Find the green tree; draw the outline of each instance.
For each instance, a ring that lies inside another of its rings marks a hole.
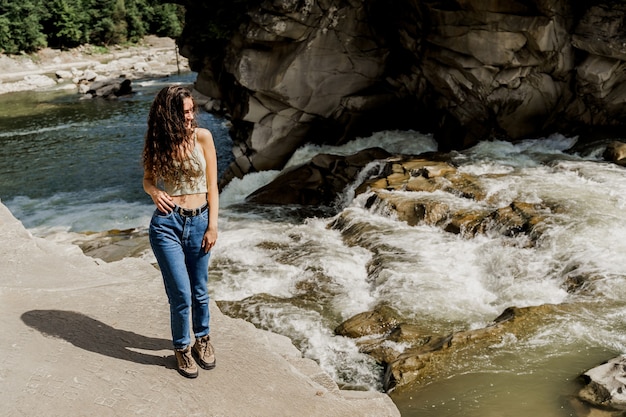
[[[156,35],[177,38],[182,32],[184,24],[184,16],[185,10],[183,6],[166,2],[165,4],[157,4],[153,6],[151,15],[148,16],[149,22],[149,29],[151,33]]]
[[[88,10],[88,30],[86,40],[90,43],[101,45],[106,45],[124,43],[127,39],[127,25],[125,19],[125,9],[124,0],[85,0],[83,3],[84,10]]]
[[[147,34],[149,33],[149,24],[146,19],[146,15],[149,15],[151,8],[145,0],[126,0],[125,5],[125,18],[127,29],[127,35],[128,41],[137,42]]]
[[[45,13],[45,9],[39,0],[22,0],[18,1],[6,0],[0,0],[0,50],[7,53],[32,52],[47,46],[46,38],[40,21]]]
[[[48,44],[54,47],[74,47],[84,42],[85,38],[83,29],[85,25],[84,18],[81,12],[81,0],[51,0],[47,5],[48,12],[43,22],[44,30],[47,36]]]

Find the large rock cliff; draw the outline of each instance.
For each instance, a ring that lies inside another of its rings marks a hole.
[[[207,29],[201,17],[213,11],[201,2],[188,2],[186,31],[179,41],[183,55],[189,57],[191,69],[198,72],[197,90],[222,102],[232,118],[235,160],[223,180],[250,172],[281,168],[296,149],[305,143],[339,143],[382,129],[410,129],[434,133],[442,151],[466,147],[488,138],[515,140],[553,133],[580,134],[599,128],[618,128],[624,125],[626,90],[624,82],[626,62],[625,3],[618,1],[591,1],[582,5],[571,0],[516,0],[503,2],[490,0],[403,0],[390,3],[379,0],[267,0],[248,2],[238,30],[225,41],[201,41]]]

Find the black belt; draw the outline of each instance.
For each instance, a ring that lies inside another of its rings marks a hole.
[[[182,216],[189,217],[193,217],[199,215],[208,209],[208,204],[205,203],[204,205],[198,208],[192,209],[188,209],[177,206],[174,208],[174,212],[175,211]]]

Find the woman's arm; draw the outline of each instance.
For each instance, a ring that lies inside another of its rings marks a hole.
[[[206,163],[207,200],[209,207],[209,222],[208,227],[203,239],[202,245],[207,253],[214,245],[217,239],[218,227],[219,195],[217,172],[217,160],[215,147],[212,135],[209,130],[202,128],[197,128],[197,139],[202,148]]]
[[[167,213],[171,211],[175,205],[171,197],[165,191],[161,190],[156,186],[156,182],[154,178],[151,174],[144,170],[143,187],[145,192],[150,195],[154,203],[159,210],[164,213]]]

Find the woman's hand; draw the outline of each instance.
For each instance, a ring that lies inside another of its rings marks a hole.
[[[150,196],[158,210],[164,213],[170,213],[175,206],[175,203],[170,195],[164,191],[158,188],[155,184],[155,180],[149,172],[144,171],[143,184],[144,191]]]
[[[164,213],[170,213],[175,206],[175,204],[171,196],[163,190],[156,189],[150,193],[152,199],[158,210]]]
[[[217,239],[217,231],[208,228],[203,237],[202,243],[202,247],[206,254],[207,253],[214,247]]]

